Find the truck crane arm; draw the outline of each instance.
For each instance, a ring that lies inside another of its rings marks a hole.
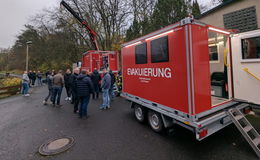
[[[92,43],[95,48],[95,50],[99,50],[98,44],[96,39],[97,37],[97,33],[88,25],[87,21],[81,18],[78,13],[73,10],[64,0],[62,0],[60,4],[66,8],[81,24],[86,28],[90,37]]]

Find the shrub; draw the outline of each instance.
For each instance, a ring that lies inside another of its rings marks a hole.
[[[16,86],[21,84],[21,79],[19,78],[3,78],[5,79],[0,79],[0,87],[5,87]]]

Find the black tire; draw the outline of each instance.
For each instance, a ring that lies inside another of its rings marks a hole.
[[[157,112],[150,110],[148,112],[148,120],[149,124],[153,131],[158,132],[156,133],[160,133],[164,130],[164,126],[163,121],[161,115]]]
[[[146,117],[146,110],[143,106],[136,104],[134,106],[134,112],[135,118],[136,118],[138,122],[143,123],[145,121]]]

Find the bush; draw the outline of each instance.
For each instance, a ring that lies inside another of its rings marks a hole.
[[[5,87],[16,86],[21,84],[21,79],[19,78],[2,78],[4,79],[0,79],[0,87]]]

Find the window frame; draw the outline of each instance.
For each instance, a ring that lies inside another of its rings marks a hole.
[[[242,41],[246,39],[260,38],[260,34],[256,34],[252,36],[251,35],[245,36],[240,37],[241,52],[240,56],[241,62],[260,62],[260,58],[249,58],[243,59],[243,53],[244,55],[243,50],[243,46]]]
[[[256,63],[260,62],[260,59],[243,59],[242,57],[242,39],[244,39],[258,37],[260,36],[260,32],[257,32],[257,33],[250,31],[253,33],[243,34],[240,36],[239,37],[239,44],[241,47],[239,47],[240,54],[239,52],[240,60],[240,62],[243,63],[253,63],[258,62]]]
[[[147,64],[148,63],[148,59],[147,46],[147,42],[144,42],[135,46],[135,64]],[[137,55],[137,47],[143,45],[145,44],[146,54],[145,52],[146,62],[144,63],[137,63],[137,58],[138,60]]]
[[[166,63],[170,61],[169,48],[169,36],[167,35],[151,40],[150,43],[150,50],[151,56],[150,54],[151,58],[151,63]],[[167,60],[159,61],[153,61],[153,55],[152,42],[163,38],[167,38]]]
[[[217,53],[218,59],[216,60],[209,60],[210,63],[220,63],[220,59],[219,50],[219,46],[217,45],[213,45],[217,47]],[[209,51],[209,56],[210,54],[210,49]],[[209,48],[211,47],[210,45]]]

